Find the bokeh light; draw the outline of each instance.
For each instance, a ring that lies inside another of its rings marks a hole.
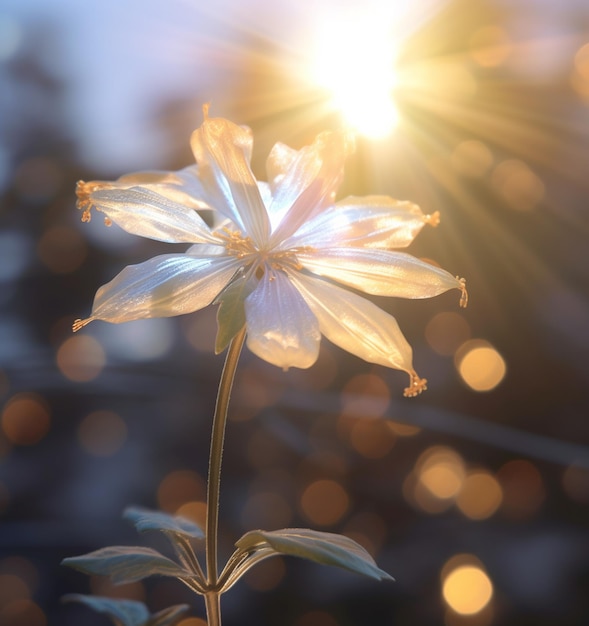
[[[425,451],[417,461],[417,470],[420,482],[432,495],[441,500],[454,499],[460,491],[465,477],[465,469],[463,460],[458,453],[448,448],[436,446]]]
[[[123,445],[126,439],[128,430],[125,422],[119,415],[110,411],[99,410],[88,414],[81,422],[78,427],[78,439],[81,445],[89,454],[99,457],[106,457],[115,454]]]
[[[342,405],[342,415],[354,417],[378,417],[384,415],[390,403],[391,396],[389,387],[381,376],[375,373],[359,374],[349,379],[342,389],[341,399]]]
[[[463,482],[462,487],[457,497],[456,502],[457,506],[464,515],[470,519],[475,520],[480,520],[485,519],[491,516],[497,511],[501,504],[503,495],[501,487],[499,483],[491,473],[485,470],[477,469],[468,472]]]
[[[89,335],[78,335],[65,340],[58,349],[56,359],[58,368],[65,377],[74,382],[86,383],[98,377],[102,371],[106,363],[106,356],[103,348],[99,341]]]
[[[49,431],[51,422],[49,407],[42,397],[33,393],[19,393],[9,399],[3,408],[1,419],[2,429],[8,441],[16,445],[34,445],[43,439]]]
[[[487,144],[479,140],[470,139],[460,142],[455,148],[450,157],[450,162],[455,171],[461,175],[470,178],[481,178],[489,171],[494,162],[494,156]]]
[[[47,619],[44,612],[39,605],[29,599],[14,599],[0,609],[0,623],[7,624],[11,626],[47,626]]]
[[[396,437],[392,429],[388,428],[387,423],[383,420],[378,419],[364,418],[366,419],[356,419],[351,427],[349,436],[351,445],[358,453],[367,458],[372,459],[377,459],[386,456],[392,449],[396,441]]]
[[[471,340],[464,343],[457,352],[455,356],[455,363],[461,377],[468,386],[475,391],[483,392],[490,391],[499,385],[505,376],[507,370],[505,361],[498,351],[486,341],[478,340]]]
[[[204,529],[206,525],[206,520],[207,506],[205,501],[188,501],[181,505],[174,513],[179,516],[194,522],[201,528]]]
[[[206,484],[203,478],[197,473],[191,470],[177,470],[167,474],[161,481],[157,490],[157,499],[159,508],[167,512],[174,513],[183,505],[188,502],[195,501],[201,501],[205,499],[206,491]]]
[[[428,343],[434,351],[443,356],[452,356],[460,346],[470,338],[471,333],[470,326],[463,316],[455,312],[439,312],[428,323],[425,329],[425,336]]]
[[[571,84],[573,88],[581,98],[585,102],[589,103],[589,43],[584,43],[577,51],[574,57],[574,61],[573,70],[571,76]]]
[[[330,526],[335,524],[345,515],[350,505],[350,499],[348,494],[342,485],[338,481],[327,479],[320,479],[313,482],[307,486],[302,494],[300,502],[302,512],[308,520],[314,524],[321,526]]]
[[[483,610],[491,601],[493,594],[493,584],[482,566],[477,564],[476,560],[468,555],[459,555],[451,560],[451,564],[446,564],[442,571],[442,594],[445,601],[452,610],[461,615],[473,615]]]
[[[495,189],[511,208],[522,211],[528,211],[535,208],[544,199],[545,191],[545,185],[536,173],[523,161],[516,159],[506,159],[497,165],[491,174],[491,183]]]

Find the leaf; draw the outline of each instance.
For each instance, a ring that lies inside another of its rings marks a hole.
[[[82,556],[66,558],[61,563],[88,574],[109,576],[114,583],[126,583],[138,581],[153,575],[171,576],[177,578],[191,578],[194,574],[151,548],[126,546],[112,546],[95,551]]]
[[[389,574],[379,568],[366,550],[350,538],[337,534],[295,528],[272,531],[257,530],[248,532],[236,542],[236,546],[242,550],[252,552],[269,547],[279,554],[297,556],[323,564],[335,566],[377,579],[386,579],[393,580]]]
[[[183,605],[175,605],[159,612],[153,615],[149,621],[147,626],[170,626],[183,616],[191,608],[187,605],[181,604]]]
[[[229,284],[222,292],[216,300],[219,305],[217,313],[217,323],[218,327],[215,345],[215,352],[218,354],[223,351],[238,332],[242,329],[246,322],[244,303],[246,297],[253,291],[254,287],[249,277],[245,275],[234,279]]]
[[[68,594],[61,599],[65,602],[73,601],[81,603],[100,613],[107,614],[122,626],[145,626],[148,622],[150,615],[146,606],[141,602],[129,600],[121,600],[103,597],[78,594]]]
[[[123,513],[123,517],[134,525],[139,532],[158,531],[180,535],[189,538],[195,538],[200,539],[204,538],[204,533],[198,525],[180,516],[174,516],[158,511],[154,511],[138,507],[127,507]]]

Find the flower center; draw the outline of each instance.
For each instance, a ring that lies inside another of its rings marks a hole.
[[[308,247],[285,250],[275,250],[261,249],[256,246],[250,237],[244,235],[239,231],[232,230],[228,227],[224,227],[215,233],[216,237],[221,241],[224,246],[227,253],[235,257],[244,261],[244,265],[253,265],[256,273],[265,271],[265,268],[278,269],[283,269],[286,267],[297,270],[303,269],[296,256],[297,252],[310,251]]]

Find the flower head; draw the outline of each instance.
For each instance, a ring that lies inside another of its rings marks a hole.
[[[406,371],[411,379],[404,395],[413,396],[425,389],[426,381],[417,376],[412,363],[412,351],[393,317],[348,287],[375,295],[414,298],[432,297],[453,288],[461,290],[461,304],[467,304],[464,280],[395,248],[407,247],[425,224],[437,225],[439,214],[424,215],[418,206],[383,196],[349,197],[335,203],[335,194],[343,176],[344,160],[354,146],[350,136],[342,132],[320,134],[311,145],[297,151],[278,142],[267,159],[268,183],[256,181],[250,167],[252,140],[250,131],[221,118],[209,118],[205,107],[205,121],[192,135],[191,143],[197,164],[176,172],[145,172],[124,176],[114,182],[78,182],[78,207],[83,210],[83,221],[90,221],[92,207],[105,214],[107,223],[114,222],[130,233],[166,242],[192,244],[185,253],[160,255],[141,264],[128,266],[96,293],[91,316],[73,323],[75,331],[94,319],[117,323],[143,318],[164,317],[193,312],[212,303],[219,303],[217,349],[221,352],[245,323],[248,348],[259,357],[282,368],[311,366],[317,360],[321,333],[338,346],[370,362]],[[198,211],[212,211],[209,226]]]

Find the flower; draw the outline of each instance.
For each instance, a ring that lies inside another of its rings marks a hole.
[[[415,396],[427,387],[413,369],[411,348],[393,317],[354,291],[359,290],[373,295],[412,298],[428,298],[454,288],[461,290],[461,304],[466,305],[465,281],[395,248],[407,247],[425,224],[437,225],[439,214],[424,215],[417,205],[383,196],[349,197],[335,203],[335,193],[342,180],[344,160],[353,147],[352,136],[343,132],[321,133],[312,144],[297,151],[278,142],[267,159],[268,183],[256,181],[250,167],[252,140],[251,131],[222,118],[210,118],[205,106],[203,125],[192,134],[191,143],[197,164],[175,172],[143,172],[124,176],[113,182],[78,182],[78,208],[83,209],[83,221],[90,221],[92,208],[105,213],[107,225],[113,222],[132,234],[167,242],[192,244],[185,253],[165,254],[126,268],[97,292],[90,317],[73,323],[76,331],[94,319],[117,323],[143,318],[175,316],[196,311],[212,303],[219,303],[217,351],[221,351],[245,323],[248,348],[261,358],[281,368],[308,368],[317,360],[321,334],[340,347],[369,362],[406,371],[411,379],[404,395]],[[210,226],[198,212],[211,212]]]

